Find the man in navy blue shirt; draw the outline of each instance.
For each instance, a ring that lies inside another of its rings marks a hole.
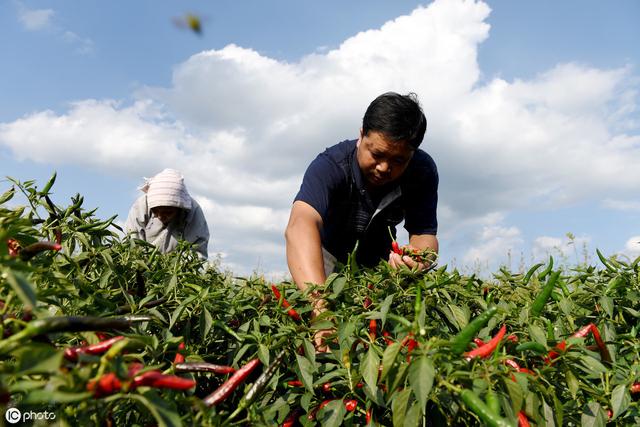
[[[425,269],[429,265],[391,252],[392,233],[395,239],[396,227],[403,219],[409,235],[409,249],[438,251],[436,207],[438,180],[437,168],[432,158],[419,148],[426,130],[426,119],[414,94],[405,95],[389,92],[377,97],[366,110],[358,139],[339,143],[317,156],[307,169],[300,190],[295,199],[285,234],[288,265],[294,281],[301,290],[305,290],[308,283],[323,284],[337,262],[344,262],[357,245],[356,259],[360,265],[373,266],[386,259],[393,268],[403,267]],[[314,316],[323,311],[324,300],[314,298]]]

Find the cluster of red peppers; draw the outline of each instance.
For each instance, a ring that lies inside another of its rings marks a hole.
[[[272,284],[271,287],[272,291],[274,295],[278,300],[278,301],[282,300],[282,305],[283,307],[288,309],[287,314],[292,318],[297,321],[301,321],[301,317],[297,311],[293,308],[291,307],[289,302],[284,298],[282,296],[279,290],[276,285]]]

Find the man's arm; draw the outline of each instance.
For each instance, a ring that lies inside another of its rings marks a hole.
[[[297,200],[293,204],[289,220],[285,233],[287,262],[294,281],[300,290],[305,291],[308,283],[323,284],[326,280],[324,269],[320,232],[322,225],[322,219],[319,213],[310,205],[305,202]]]
[[[425,250],[428,249],[434,251],[437,255],[439,247],[438,240],[435,235],[427,234],[410,234],[409,239],[409,249]],[[431,265],[431,262],[420,262],[414,261],[410,256],[402,256],[391,251],[389,258],[389,264],[394,268],[398,268],[403,265],[411,269],[416,268],[420,270],[427,268]]]

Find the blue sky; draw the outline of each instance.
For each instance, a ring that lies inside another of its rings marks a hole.
[[[574,246],[613,253],[639,256],[638,195],[640,148],[638,101],[640,50],[640,3],[631,0],[609,3],[594,1],[535,2],[405,1],[217,1],[55,2],[6,0],[0,3],[0,165],[0,175],[45,181],[55,169],[58,173],[54,199],[63,205],[77,191],[104,217],[117,213],[123,221],[143,179],[168,166],[182,170],[191,191],[204,206],[212,233],[210,253],[220,253],[225,266],[242,275],[255,270],[276,275],[286,274],[283,233],[290,204],[308,162],[324,148],[342,139],[355,137],[366,105],[383,90],[417,91],[430,122],[423,148],[437,161],[441,178],[439,215],[442,261],[460,267],[530,264],[550,253],[575,260]],[[191,11],[203,17],[203,36],[176,27],[172,21]],[[570,231],[576,238],[572,245],[565,235]]]

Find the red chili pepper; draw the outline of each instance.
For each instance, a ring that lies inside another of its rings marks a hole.
[[[369,324],[369,335],[372,341],[376,341],[375,340],[377,336],[377,321],[374,319],[370,319]]]
[[[400,248],[397,241],[393,240],[395,241],[392,241],[392,248],[393,252],[397,254],[402,256],[403,255],[403,251]]]
[[[387,346],[393,344],[393,339],[389,338],[391,337],[391,335],[387,330],[383,330],[382,334],[385,340]]]
[[[243,383],[250,374],[260,363],[260,359],[256,358],[247,363],[241,368],[236,371],[229,379],[203,400],[204,404],[210,407],[214,406],[223,401],[242,383]]]
[[[348,412],[353,412],[357,407],[357,400],[353,399],[349,399],[351,400],[347,400],[344,402],[345,408]]]
[[[407,345],[407,362],[410,362],[411,358],[411,352],[418,346],[418,342],[417,341],[413,339],[409,339]]]
[[[300,413],[300,409],[295,409],[295,410],[291,412],[287,418],[286,418],[281,426],[282,427],[293,427],[295,426]]]
[[[16,239],[11,238],[7,240],[8,252],[9,256],[14,257],[18,256],[20,251],[21,247],[19,243]]]
[[[478,338],[474,338],[473,341],[478,347],[485,345],[485,343],[482,339]]]
[[[372,303],[372,301],[368,296],[364,298],[363,307],[366,309],[370,307]]]
[[[596,325],[591,323],[580,329],[571,336],[573,338],[585,338],[590,332],[593,335],[601,354],[602,359],[609,362],[611,359],[608,349],[605,344]],[[552,360],[558,357],[560,353],[551,349],[545,359],[546,363],[551,363]],[[564,340],[555,346],[557,350],[564,351],[567,349],[567,344],[566,340]]]
[[[370,408],[366,410],[365,419],[366,419],[366,423],[367,425],[371,423],[372,419],[372,409]]]
[[[633,394],[640,393],[640,382],[635,382],[631,387],[631,393]]]
[[[531,425],[530,424],[527,417],[525,412],[524,411],[520,411],[518,414],[518,427],[528,427]]]
[[[67,360],[74,361],[78,360],[79,354],[97,355],[102,354],[109,350],[115,343],[123,339],[123,336],[117,336],[97,343],[92,345],[87,346],[75,347],[68,348],[64,350],[64,356]]]
[[[504,364],[513,368],[518,371],[522,368],[518,365],[518,363],[511,359],[507,359],[503,360],[503,362]]]
[[[153,370],[144,373],[133,378],[133,387],[147,386],[155,388],[163,388],[175,390],[187,390],[195,387],[196,383],[193,379],[188,379],[173,375],[167,375],[163,374],[159,371]]]
[[[480,357],[485,358],[492,354],[504,336],[506,332],[506,325],[503,325],[497,334],[489,341],[486,344],[463,354],[469,360],[475,357]]]
[[[511,342],[516,343],[518,342],[518,337],[516,335],[512,334],[510,335],[508,335],[506,339]]]
[[[315,408],[310,412],[308,413],[307,418],[309,420],[315,420],[318,411],[323,408],[329,403],[335,399],[327,399],[329,400],[325,400],[322,402]]]
[[[23,248],[19,251],[21,259],[25,260],[29,260],[37,254],[41,252],[49,250],[54,251],[59,251],[63,248],[60,244],[47,241],[39,241]]]
[[[290,309],[290,305],[286,299],[282,298],[282,306],[285,308],[289,308],[288,312],[287,313],[289,316],[295,320],[300,321],[301,319],[300,315],[299,315],[295,309],[291,308]],[[276,286],[272,284],[271,287],[272,291],[277,299],[280,300],[281,298],[281,294],[277,287]]]
[[[303,385],[303,383],[299,380],[291,380],[287,382],[287,385],[293,387],[302,387]]]
[[[99,378],[98,380],[91,380],[87,385],[87,390],[93,393],[95,397],[101,397],[110,395],[116,393],[121,390],[122,384],[120,380],[115,373],[107,373]]]
[[[185,349],[185,345],[184,342],[180,342],[179,346],[178,344],[178,349],[174,358],[173,364],[183,363],[185,360],[185,356],[180,352]]]
[[[204,362],[190,362],[186,363],[178,363],[174,365],[174,370],[177,372],[211,372],[224,375],[235,372],[237,370],[230,366],[220,365]]]
[[[331,388],[332,386],[331,382],[327,382],[327,383],[322,384],[322,389],[323,393],[328,394],[332,393],[331,392]]]

